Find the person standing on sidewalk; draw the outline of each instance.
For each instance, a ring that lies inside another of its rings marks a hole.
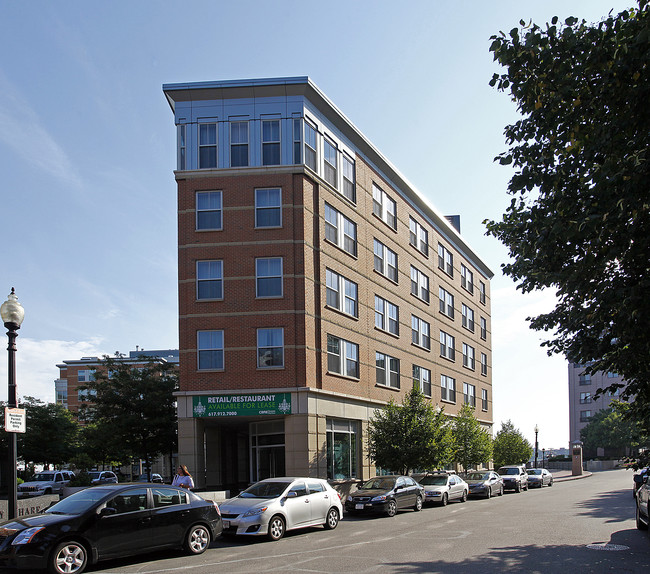
[[[172,483],[172,486],[176,486],[187,489],[193,489],[194,485],[192,477],[185,465],[179,465],[177,474],[175,476]]]

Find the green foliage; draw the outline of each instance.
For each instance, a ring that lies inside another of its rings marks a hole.
[[[492,455],[492,439],[488,431],[484,429],[474,415],[474,409],[465,403],[452,423],[453,429],[453,456],[455,461],[461,464],[464,470],[468,470],[476,467],[482,462],[488,462]]]
[[[626,449],[632,450],[647,444],[647,439],[638,423],[625,416],[630,407],[628,403],[614,402],[612,407],[598,411],[592,416],[588,424],[580,432],[582,442],[583,440],[585,450],[594,451],[599,447],[612,450],[621,456],[626,454]]]
[[[415,469],[424,470],[435,469],[450,462],[450,429],[443,411],[436,411],[416,386],[415,387],[405,395],[403,405],[396,405],[393,400],[381,410],[377,410],[369,421],[368,436],[368,450],[369,456],[376,466],[403,474]]]
[[[523,464],[529,460],[533,451],[532,447],[519,430],[515,428],[512,422],[509,420],[502,423],[501,430],[497,432],[493,442],[493,458],[495,468],[507,465]]]
[[[550,353],[563,353],[572,361],[588,365],[589,372],[618,372],[627,381],[622,398],[636,397],[630,414],[650,426],[650,298],[650,196],[648,192],[650,131],[650,11],[647,0],[640,0],[638,9],[627,10],[591,25],[572,17],[559,25],[556,17],[543,28],[532,23],[492,37],[491,51],[506,72],[494,76],[489,84],[510,94],[522,116],[520,120],[504,129],[508,150],[495,159],[515,169],[507,190],[514,197],[500,222],[486,221],[488,233],[500,239],[509,249],[511,262],[501,266],[523,293],[551,287],[559,299],[553,311],[529,319],[531,328],[550,333],[544,344]]]
[[[76,474],[74,478],[69,481],[68,486],[73,487],[88,486],[92,486],[92,480],[90,476],[86,470],[83,470]]]

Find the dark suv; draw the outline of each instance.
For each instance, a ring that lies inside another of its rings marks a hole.
[[[522,465],[507,465],[499,468],[497,472],[503,479],[504,485],[504,489],[508,490],[509,489],[519,493],[522,490],[528,490],[528,475],[524,466]]]

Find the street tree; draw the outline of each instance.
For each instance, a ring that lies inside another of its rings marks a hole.
[[[368,433],[368,452],[370,458],[376,466],[403,474],[413,470],[430,470],[444,465],[450,461],[451,449],[451,429],[443,410],[436,410],[416,386],[405,395],[402,405],[398,405],[392,399],[384,408],[376,410],[369,422]]]
[[[587,372],[617,372],[627,383],[621,394],[624,399],[635,397],[630,413],[650,424],[650,333],[647,328],[650,320],[650,196],[647,185],[650,180],[650,11],[648,0],[640,0],[637,8],[624,11],[591,25],[572,17],[559,24],[557,16],[544,26],[523,22],[509,32],[493,36],[490,50],[505,72],[493,76],[490,84],[510,95],[522,117],[504,130],[508,149],[495,159],[515,169],[507,190],[513,197],[501,221],[486,221],[487,231],[507,245],[511,260],[501,267],[523,293],[550,288],[558,295],[554,310],[528,319],[532,329],[549,333],[543,344],[550,353],[562,353],[571,361],[587,365]],[[613,392],[617,384],[606,387]]]
[[[94,374],[94,379],[81,388],[88,391],[85,402],[80,410],[81,416],[94,426],[94,430],[87,433],[95,440],[104,441],[112,450],[102,452],[100,456],[112,460],[122,460],[125,456],[144,460],[148,470],[155,457],[174,451],[176,441],[176,406],[173,394],[177,387],[178,379],[175,366],[169,363],[157,361],[147,357],[139,357],[137,366],[131,361],[124,361],[121,356],[112,357],[104,356]]]
[[[468,404],[464,404],[452,424],[453,450],[453,457],[455,461],[461,464],[464,470],[477,467],[480,463],[490,461],[492,454],[492,439],[488,431],[482,427],[480,423],[475,417],[473,408]]]
[[[493,442],[493,458],[495,467],[500,467],[506,465],[522,464],[528,461],[533,451],[532,447],[528,441],[522,434],[519,429],[515,428],[511,420],[502,423],[501,429],[497,433]]]
[[[625,416],[630,404],[616,401],[610,407],[596,412],[591,418],[589,422],[579,433],[584,444],[585,452],[596,453],[598,448],[608,449],[612,455],[625,456],[630,454],[641,446],[647,446],[647,436],[645,436],[641,427],[637,422]]]

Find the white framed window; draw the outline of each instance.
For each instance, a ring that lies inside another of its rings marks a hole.
[[[472,370],[475,370],[475,348],[466,343],[462,343],[463,359],[463,366]]]
[[[475,385],[467,383],[463,383],[463,387],[464,403],[474,407],[476,406]]]
[[[304,125],[304,145],[305,165],[317,173],[317,128],[305,120]]]
[[[583,374],[579,374],[579,385],[591,385],[591,375],[586,373],[581,373]]]
[[[482,389],[482,411],[487,411],[488,409],[488,393],[487,389]]]
[[[429,254],[428,231],[414,219],[410,216],[409,220],[410,232],[409,240],[411,245],[413,246],[426,256]]]
[[[481,304],[485,305],[486,303],[486,285],[483,281],[479,281],[479,300]]]
[[[456,380],[453,378],[445,375],[441,375],[441,400],[449,402],[456,403]]]
[[[376,381],[377,385],[398,389],[400,388],[400,360],[383,353],[376,351]]]
[[[223,221],[222,191],[203,191],[195,193],[196,209],[196,230],[221,230]]]
[[[421,367],[417,365],[413,365],[412,374],[413,372],[413,381],[414,387],[416,387],[427,397],[431,397],[431,370]]]
[[[177,162],[178,169],[182,171],[186,169],[186,156],[187,158],[186,150],[187,146],[186,139],[186,125],[178,125],[177,129],[178,151]]]
[[[302,145],[301,130],[302,122],[300,118],[295,118],[292,123],[293,129],[293,164],[301,164],[301,151]]]
[[[486,376],[487,376],[488,372],[488,369],[487,354],[483,353],[481,353],[481,375]]]
[[[78,389],[78,402],[82,403],[90,400],[89,396],[90,397],[98,395],[96,389]]]
[[[449,334],[441,330],[440,333],[440,354],[441,356],[455,362],[455,338]]]
[[[395,230],[397,229],[397,209],[396,202],[381,189],[377,185],[373,183],[373,213],[390,227]]]
[[[583,392],[581,393],[580,394],[580,404],[587,404],[592,402],[591,392]]]
[[[94,370],[90,369],[82,369],[77,371],[77,378],[78,382],[90,382],[95,380],[94,374]]]
[[[326,304],[330,307],[354,317],[358,317],[358,287],[356,283],[329,269],[326,269]]]
[[[217,123],[205,123],[203,124],[199,124],[199,169],[217,168]]]
[[[262,120],[262,165],[280,165],[281,161],[280,119],[270,119],[268,120]]]
[[[230,121],[230,163],[231,167],[245,167],[249,165],[249,125],[248,121]]]
[[[357,379],[359,378],[359,360],[358,345],[335,336],[328,334],[327,339],[328,363],[328,372],[342,375]]]
[[[474,290],[473,273],[468,267],[461,263],[461,286],[471,294],[473,294]]]
[[[220,260],[210,260],[206,261],[196,261],[196,286],[197,292],[196,296],[198,300],[218,300],[223,299],[223,262]]]
[[[337,246],[355,257],[357,256],[357,228],[356,224],[330,205],[325,202],[325,238]]]
[[[487,322],[485,318],[484,317],[480,317],[480,335],[481,339],[486,340],[487,336]]]
[[[454,295],[447,291],[443,288],[439,286],[439,309],[441,313],[447,316],[452,319],[454,319]]]
[[[212,330],[210,331],[197,331],[198,367],[199,370],[224,370],[224,330]]]
[[[255,189],[255,228],[282,227],[282,209],[281,188],[269,188],[267,189]]]
[[[272,258],[259,258],[255,260],[256,268],[256,298],[279,298],[283,296],[283,261],[282,257],[276,257]]]
[[[438,267],[451,277],[453,277],[454,272],[453,265],[453,254],[445,247],[439,243],[438,246]]]
[[[397,254],[382,243],[376,239],[374,239],[374,269],[392,281],[396,283],[398,282],[398,273]]]
[[[411,265],[411,294],[428,303],[430,302],[429,280],[428,276],[415,267]]]
[[[469,307],[463,303],[461,304],[462,322],[462,326],[467,329],[473,333],[475,328],[474,319],[474,311]]]
[[[324,178],[330,185],[336,189],[338,189],[338,172],[337,149],[335,144],[326,137],[323,140]]]
[[[584,411],[580,411],[580,422],[588,422],[591,418],[592,414],[591,410],[582,410]]]
[[[376,295],[375,294],[375,326],[379,329],[383,330],[398,336],[399,334],[399,307]]]
[[[412,343],[423,348],[430,350],[430,324],[422,319],[412,314]]]
[[[279,368],[284,367],[284,328],[261,328],[257,330],[257,364],[258,368]]]
[[[343,179],[343,194],[347,199],[356,204],[355,170],[355,161],[346,154],[342,153]]]

